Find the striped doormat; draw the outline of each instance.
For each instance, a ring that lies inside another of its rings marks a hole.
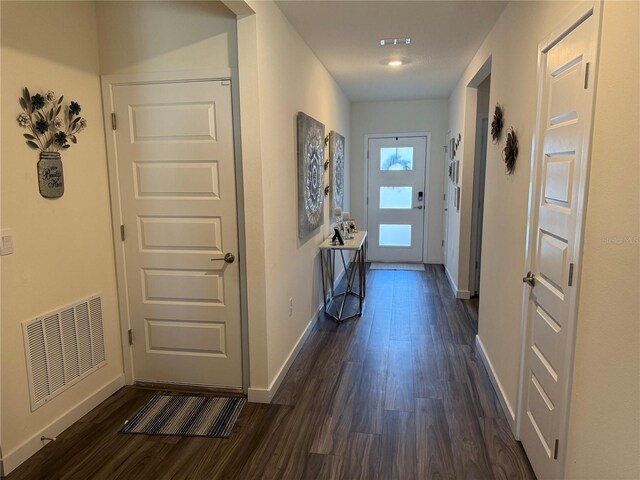
[[[226,438],[230,436],[234,426],[246,402],[245,397],[220,397],[173,395],[156,395],[130,420],[125,422],[125,426],[118,432],[124,434],[133,434],[207,437],[214,438]]]

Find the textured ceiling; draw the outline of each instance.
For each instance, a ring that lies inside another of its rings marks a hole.
[[[417,99],[422,98],[447,98],[475,53],[505,7],[506,2],[464,1],[278,1],[278,5],[290,22],[326,67],[351,101]],[[412,37],[410,46],[379,46],[380,38]],[[387,62],[393,58],[400,58],[407,63],[399,68],[388,67]]]

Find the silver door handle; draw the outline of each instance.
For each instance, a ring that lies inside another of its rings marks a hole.
[[[415,206],[412,208],[421,209],[424,207],[422,205],[418,206]]]
[[[235,260],[235,255],[229,252],[228,254],[227,252],[223,258],[212,258],[211,261],[225,261],[225,262],[230,264],[234,262]]]
[[[536,275],[529,271],[525,277],[523,277],[523,282],[526,283],[531,286],[534,287],[536,282],[535,276]]]

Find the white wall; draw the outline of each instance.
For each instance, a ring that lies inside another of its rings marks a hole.
[[[355,102],[351,105],[351,214],[360,224],[367,225],[364,210],[365,186],[365,165],[366,153],[364,143],[365,135],[372,134],[431,132],[430,159],[430,170],[428,174],[428,218],[425,259],[429,263],[442,263],[443,181],[445,158],[444,144],[445,146],[448,121],[448,99],[430,99],[428,100],[368,102]]]
[[[583,257],[571,407],[566,479],[640,478],[640,152],[640,117],[640,4],[636,2],[604,2],[602,38],[598,76],[591,164]]]
[[[461,78],[450,99],[450,127],[452,135],[462,134],[462,140],[456,157],[461,163],[461,211],[449,216],[447,269],[460,291],[468,290],[469,270],[469,247],[475,137],[475,122],[464,122],[465,116],[475,119],[476,89],[467,86],[487,60],[491,59],[490,113],[498,101],[504,108],[505,127],[514,126],[518,135],[520,151],[514,174],[510,176],[505,175],[501,153],[504,143],[488,144],[486,165],[480,305],[479,310],[479,336],[495,369],[495,373],[514,421],[519,379],[522,271],[524,260],[532,134],[534,129],[537,86],[537,45],[576,4],[568,2],[513,2],[507,6]],[[455,212],[455,207],[450,203],[448,212]]]
[[[269,389],[317,310],[322,296],[318,246],[329,232],[328,196],[325,202],[325,224],[306,239],[299,241],[297,231],[296,115],[300,110],[325,124],[326,134],[332,129],[345,136],[347,153],[350,144],[349,125],[349,102],[334,80],[286,19],[278,7],[273,2],[251,2],[251,6],[255,11],[258,86],[263,199],[265,264],[266,268],[266,355],[256,350],[255,355],[265,356],[268,364],[266,378],[258,378],[252,370],[252,387]],[[293,317],[288,316],[289,298],[293,298],[294,307]],[[349,174],[349,163],[347,159],[346,179]],[[350,193],[346,184],[346,199]]]
[[[95,5],[89,2],[2,2],[1,48],[2,90],[1,166],[2,228],[11,228],[14,234],[15,254],[2,257],[2,299],[1,304],[2,328],[2,445],[6,469],[10,470],[41,446],[40,435],[56,435],[94,403],[106,397],[123,383],[119,320],[117,303],[99,74]],[[97,292],[102,293],[107,364],[31,414],[21,323]],[[36,171],[38,153],[27,147],[15,119],[20,110],[18,99],[25,85],[33,92],[45,92],[50,89],[80,103],[90,126],[78,136],[78,143],[62,154],[65,177],[65,195],[60,199],[48,200],[39,195]]]
[[[220,2],[184,1],[98,1],[97,6],[101,74],[167,72],[237,66],[236,19],[234,14]]]
[[[608,2],[604,4],[601,62],[598,78],[590,186],[583,263],[566,472],[567,478],[639,478],[640,382],[638,323],[639,205],[638,90],[638,3]],[[471,118],[475,105],[475,92],[467,86],[489,57],[492,65],[490,111],[497,101],[504,107],[505,127],[514,126],[518,134],[520,150],[515,174],[505,177],[501,151],[505,142],[488,147],[479,320],[479,337],[493,366],[499,389],[511,412],[515,416],[520,356],[521,280],[523,273],[532,136],[535,118],[537,46],[576,6],[577,2],[512,2],[506,8],[457,85],[450,100],[450,126],[452,134],[463,133],[461,146],[463,215],[470,202],[473,165],[473,127],[464,117]],[[451,226],[449,249],[456,255],[446,267],[461,288],[468,279],[468,252],[465,248],[468,231],[459,216]]]

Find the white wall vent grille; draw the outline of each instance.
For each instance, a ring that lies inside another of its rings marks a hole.
[[[98,294],[83,300],[76,304],[67,306],[59,310],[23,323],[23,329],[32,412],[51,399],[106,363],[101,298]]]

